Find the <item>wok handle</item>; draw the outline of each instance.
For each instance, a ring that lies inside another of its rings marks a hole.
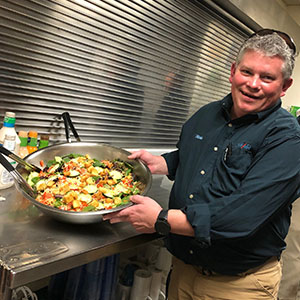
[[[9,150],[2,146],[0,146],[0,153],[4,154],[5,155],[15,161],[19,163],[26,168],[26,167],[33,171],[40,172],[41,170],[40,168],[25,161],[15,154]],[[7,161],[6,158],[5,160]]]
[[[70,127],[74,136],[79,143],[81,140],[75,128],[68,112],[64,112],[62,115],[62,117],[64,121],[66,136],[68,142],[70,143],[71,141],[69,127]]]

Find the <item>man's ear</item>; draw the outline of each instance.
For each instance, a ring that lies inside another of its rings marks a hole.
[[[283,97],[286,93],[286,92],[291,85],[292,85],[293,81],[293,79],[291,78],[287,79],[286,79],[283,84],[282,91],[280,95],[280,97]]]
[[[229,78],[229,82],[232,83],[232,77],[234,76],[236,69],[236,63],[234,63],[236,62],[232,63],[231,68],[231,73]]]

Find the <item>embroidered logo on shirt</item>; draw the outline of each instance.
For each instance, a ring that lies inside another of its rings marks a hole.
[[[196,134],[195,137],[196,139],[203,140],[203,136],[202,136],[198,134]]]
[[[250,144],[246,143],[239,143],[238,146],[239,147],[242,149],[245,148],[243,149],[250,150],[252,148]]]

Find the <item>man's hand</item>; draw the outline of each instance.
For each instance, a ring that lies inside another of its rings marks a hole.
[[[104,215],[103,220],[110,220],[110,223],[126,222],[130,222],[135,229],[139,232],[144,233],[155,233],[154,225],[157,219],[158,215],[162,208],[156,201],[148,197],[136,195],[129,199],[136,204],[132,206],[117,212]]]
[[[168,175],[168,170],[167,165],[165,159],[161,156],[152,155],[152,154],[145,150],[139,150],[132,153],[132,154],[127,157],[130,159],[140,159],[147,165],[150,170],[152,174],[157,174]]]

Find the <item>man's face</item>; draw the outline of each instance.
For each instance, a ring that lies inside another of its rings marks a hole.
[[[232,119],[237,118],[250,113],[262,111],[275,104],[279,97],[284,96],[287,89],[291,86],[292,82],[291,78],[284,81],[282,71],[283,61],[279,56],[268,57],[258,52],[252,51],[247,51],[244,55],[239,65],[232,64],[230,77],[233,106],[231,113]]]

